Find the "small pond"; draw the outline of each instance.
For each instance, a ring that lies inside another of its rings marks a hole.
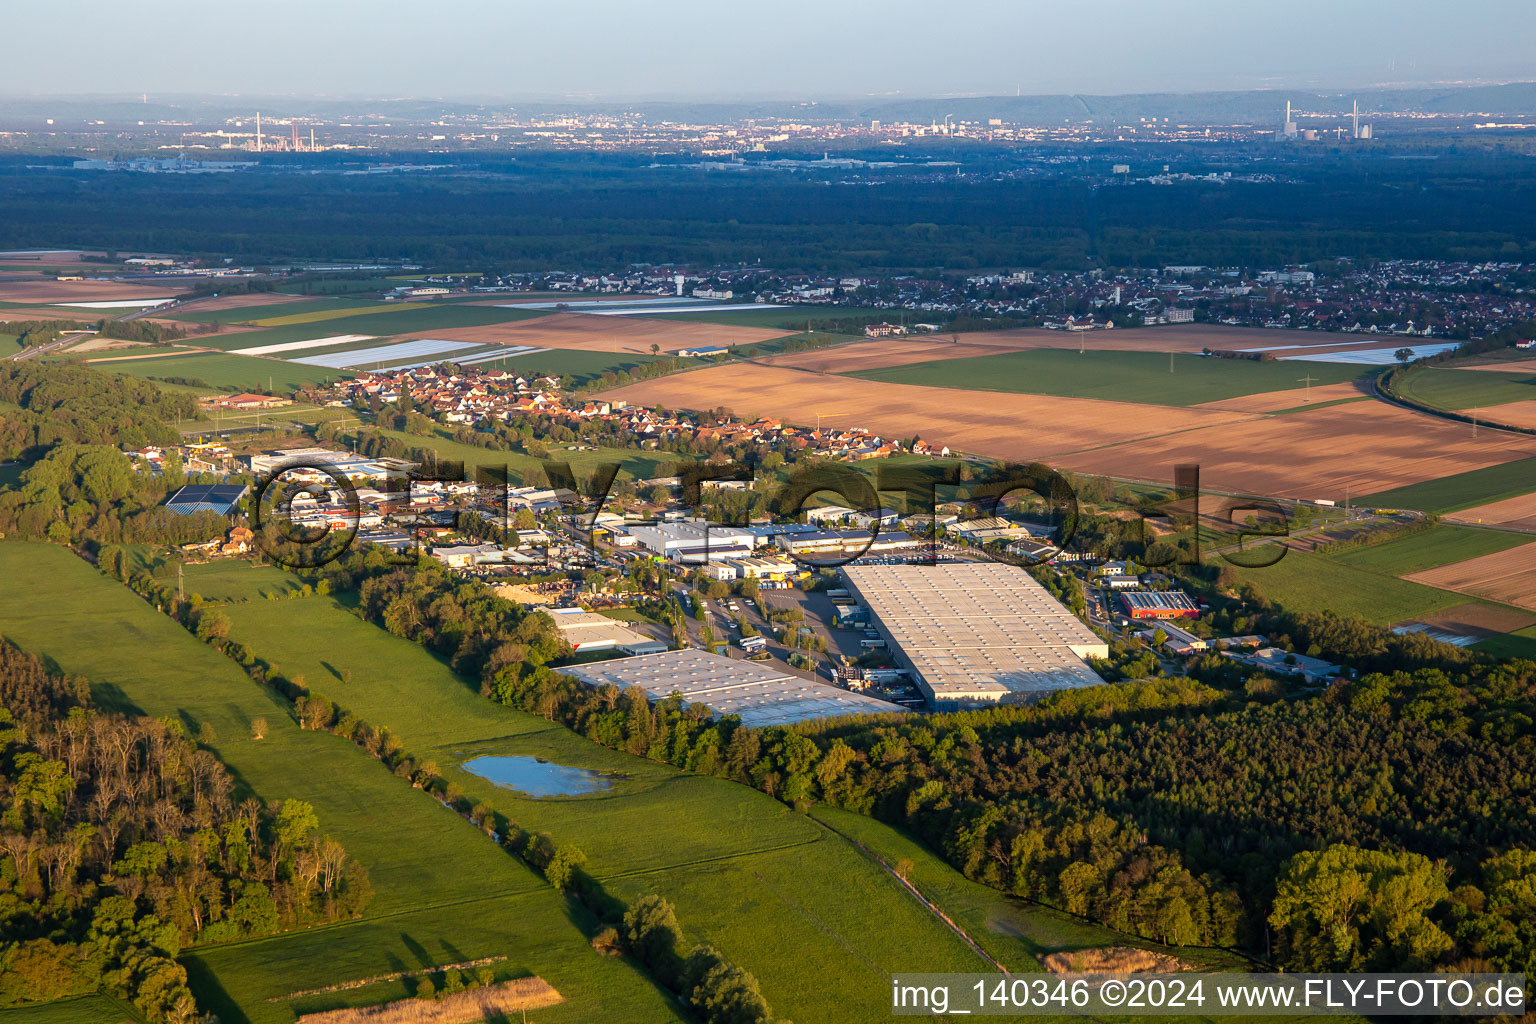
[[[601,792],[610,788],[617,775],[553,763],[543,758],[528,756],[480,756],[463,763],[464,770],[498,785],[535,797],[570,796]]]

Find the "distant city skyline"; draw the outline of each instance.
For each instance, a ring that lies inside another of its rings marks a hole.
[[[6,12],[14,46],[0,95],[52,95],[160,93],[398,98],[623,100],[632,99],[730,100],[1087,93],[1193,92],[1263,88],[1361,88],[1376,85],[1503,81],[1536,77],[1529,55],[1536,41],[1536,5],[1526,0],[1486,0],[1455,6],[1424,0],[1366,4],[1319,0],[1241,7],[1205,0],[1169,0],[1161,4],[1106,0],[1090,16],[1046,4],[967,0],[940,8],[913,0],[795,0],[754,8],[689,0],[658,6],[588,0],[556,5],[447,0],[431,5],[394,0],[268,1],[256,7],[222,8],[176,0],[150,0],[134,5],[88,0],[67,7],[29,6]]]

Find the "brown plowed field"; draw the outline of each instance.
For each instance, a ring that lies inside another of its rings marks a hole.
[[[285,304],[293,302],[312,301],[314,297],[273,292],[256,292],[242,294],[224,295],[193,300],[178,306],[175,311],[179,314],[221,310],[235,308],[258,307]]]
[[[1502,424],[1536,430],[1536,400],[1524,400],[1492,406],[1487,406],[1475,412],[1476,418],[1481,422]],[[1472,415],[1472,410],[1462,410],[1463,415]]]
[[[1405,576],[1407,580],[1536,611],[1536,542],[1503,551]]]
[[[606,396],[636,404],[701,409],[725,406],[744,416],[765,415],[797,423],[839,428],[862,427],[890,437],[906,437],[916,433],[932,443],[999,457],[1028,460],[1096,445],[1115,444],[1129,438],[1237,423],[1245,418],[1239,414],[1103,401],[1001,393],[973,395],[951,389],[891,384],[783,368],[739,363],[674,375],[619,388]]]
[[[19,280],[0,281],[0,301],[46,304],[74,302],[125,300],[178,295],[186,290],[184,284],[156,281],[127,283],[96,281],[57,281],[40,277],[35,280]],[[118,312],[131,311],[125,308]]]
[[[797,333],[780,329],[728,326],[691,322],[567,313],[555,313],[548,316],[481,327],[438,329],[402,335],[398,340],[417,338],[436,338],[503,345],[651,354],[651,345],[658,345],[660,355],[679,348],[749,344]]]
[[[1499,525],[1523,529],[1536,529],[1536,492],[1462,510],[1446,516],[1454,521],[1478,524]]]
[[[697,409],[725,406],[742,415],[766,415],[802,425],[860,426],[890,437],[922,436],[925,440],[975,454],[1021,460],[1039,459],[1079,471],[1134,479],[1170,480],[1176,463],[1199,463],[1205,487],[1242,493],[1300,498],[1343,498],[1346,493],[1362,495],[1536,455],[1536,439],[1484,431],[1474,438],[1472,427],[1379,402],[1348,403],[1278,417],[1212,408],[1177,408],[1102,401],[897,385],[772,366],[733,364],[646,381],[613,391],[609,396],[638,404]]]
[[[1257,394],[1199,404],[1195,408],[1252,413],[1266,413],[1295,408],[1309,404],[1319,404],[1367,395],[1368,391],[1358,383],[1348,382],[1332,385],[1314,386],[1308,391],[1305,387]]]
[[[1200,462],[1206,485],[1246,493],[1298,498],[1338,498],[1372,493],[1536,455],[1536,440],[1486,430],[1474,438],[1473,427],[1379,402],[1360,402],[1326,407],[1285,416],[1250,419],[1227,426],[1184,433],[1175,438],[1137,441],[1063,457],[1062,464],[1084,472],[1124,477],[1157,479],[1170,474],[1150,472],[1174,462]]]

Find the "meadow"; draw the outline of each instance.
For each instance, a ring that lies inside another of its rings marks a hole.
[[[1530,541],[1527,536],[1465,527],[1439,525],[1427,531],[1377,545],[1330,554],[1289,552],[1274,566],[1238,570],[1241,578],[1254,584],[1267,598],[1293,612],[1331,611],[1340,615],[1357,615],[1378,625],[1391,625],[1469,603],[1467,596],[1398,578],[1403,573],[1420,571],[1503,550]]]
[[[1434,408],[1456,411],[1479,409],[1507,403],[1536,399],[1536,376],[1529,373],[1513,373],[1433,367],[1424,367],[1409,372],[1398,377],[1397,389],[1403,396]]]
[[[1362,366],[1313,362],[1304,367],[1278,361],[1263,362],[1141,352],[1099,350],[1076,352],[1066,349],[1037,349],[958,359],[945,359],[860,371],[849,375],[868,380],[972,390],[1014,392],[1175,406],[1189,406],[1267,392],[1296,390],[1309,374],[1314,385],[1346,383],[1364,375]]]
[[[204,721],[216,731],[212,748],[237,779],[237,798],[252,792],[271,802],[294,797],[314,804],[323,833],[337,839],[370,873],[375,896],[363,919],[213,947],[196,947],[182,955],[202,1006],[228,1024],[290,1024],[295,1011],[282,998],[293,992],[409,968],[505,954],[501,974],[538,973],[566,995],[568,1002],[541,1015],[545,1021],[619,1020],[666,1021],[676,1019],[661,993],[623,962],[597,955],[580,929],[589,923],[536,875],[463,819],[406,783],[354,745],[329,734],[301,730],[283,700],[128,590],[61,547],[7,541],[0,545],[0,573],[14,584],[0,593],[0,621],[6,638],[70,673],[87,676],[99,705],[180,720],[194,733]],[[371,1003],[408,994],[400,982],[302,1000],[302,1011]],[[498,734],[549,727],[545,722],[507,719]],[[269,723],[265,739],[253,740],[250,722],[260,716]],[[324,640],[314,650],[321,659],[334,643]]]
[[[1403,508],[1438,514],[1477,506],[1526,494],[1536,490],[1536,458],[1527,458],[1447,476],[1354,498],[1356,505],[1386,508]]]
[[[143,378],[181,378],[200,381],[213,388],[229,388],[252,392],[292,391],[309,385],[351,375],[334,369],[292,363],[269,358],[218,353],[195,353],[187,355],[121,361],[94,365],[97,369]]]
[[[690,941],[708,941],[758,977],[777,1013],[795,1020],[877,1020],[889,1014],[881,1002],[888,975],[909,965],[912,950],[921,950],[925,970],[981,970],[984,964],[880,867],[835,833],[761,793],[728,781],[696,775],[591,744],[565,728],[492,704],[429,652],[353,616],[342,599],[318,596],[283,600],[248,599],[229,606],[233,636],[366,722],[388,726],[415,755],[435,761],[444,778],[528,830],[546,830],[588,854],[587,869],[612,893],[627,901],[655,888],[672,900]],[[613,788],[597,796],[532,799],[463,771],[463,763],[481,755],[527,755],[620,776]],[[225,562],[188,568],[188,586],[207,599],[250,594],[253,575],[263,581],[256,589],[284,586],[286,573]],[[1014,970],[1037,970],[1027,948],[1013,936],[999,935],[999,957]],[[1083,926],[1078,936],[1084,944],[1104,937],[1104,931]]]

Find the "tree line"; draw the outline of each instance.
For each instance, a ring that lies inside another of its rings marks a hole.
[[[205,722],[193,740],[179,721],[113,713],[93,706],[87,681],[50,672],[35,657],[0,642],[0,870],[0,1003],[25,1003],[101,989],[131,1001],[147,1018],[180,1023],[194,1019],[197,1010],[176,955],[186,946],[263,934],[294,926],[357,915],[371,895],[366,872],[334,840],[321,836],[312,806],[293,799],[271,807],[253,797],[236,801],[234,779],[208,746],[217,740]]]

